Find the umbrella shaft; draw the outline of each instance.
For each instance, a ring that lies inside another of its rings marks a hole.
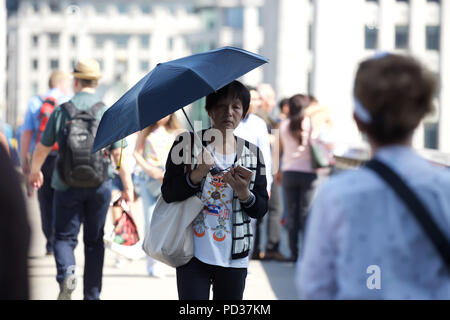
[[[216,159],[214,153],[209,150],[203,146],[203,145],[200,138],[194,128],[189,118],[184,109],[185,108],[181,108],[181,109],[187,120],[193,132],[194,136],[194,140],[197,140],[200,144],[202,147],[202,149],[204,149],[208,150],[211,154],[214,160],[215,166],[212,168],[211,168],[210,172],[214,175],[216,171],[214,170],[219,170],[216,166]]]
[[[182,111],[186,118],[191,128],[195,135],[195,131],[193,126],[191,122],[184,109],[183,107],[182,110]]]

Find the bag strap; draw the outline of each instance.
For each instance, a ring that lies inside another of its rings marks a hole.
[[[102,102],[98,102],[88,109],[82,111],[76,108],[74,104],[70,101],[67,102],[61,105],[61,108],[65,109],[69,115],[71,119],[75,117],[78,113],[83,112],[87,112],[92,115],[90,116],[96,117],[96,114],[106,105]]]
[[[71,119],[78,113],[78,109],[76,109],[76,108],[71,101],[69,101],[61,105],[61,108],[65,110],[66,110],[69,115],[70,119]]]
[[[92,116],[95,117],[96,117],[98,112],[103,108],[105,107],[105,104],[102,102],[98,102],[92,106],[89,110],[90,110]]]
[[[440,229],[432,218],[431,215],[423,203],[409,186],[404,182],[402,178],[389,167],[381,161],[373,159],[364,166],[372,170],[376,173],[388,184],[389,184],[399,197],[403,200],[432,242],[444,261],[448,269],[450,270],[450,242]]]

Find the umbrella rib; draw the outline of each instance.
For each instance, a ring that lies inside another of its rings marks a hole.
[[[102,118],[95,140],[98,146],[120,140],[119,136],[126,136],[141,129],[145,125],[141,122],[153,119],[165,112],[175,112],[171,110],[176,107],[176,110],[195,101],[200,98],[215,92],[237,77],[242,75],[268,61],[267,59],[257,54],[238,48],[228,46],[171,61],[161,63],[150,72],[113,104],[114,108],[106,111]],[[176,91],[180,94],[165,104],[165,109],[158,113],[160,114],[148,116],[140,111],[141,90],[145,87],[147,89],[157,90],[157,92],[148,92],[153,98],[162,99],[167,96],[171,97]],[[179,70],[169,70],[169,74],[164,75],[154,83],[152,82],[160,69],[164,65],[171,66]],[[178,92],[173,77],[182,76],[178,79],[190,84]],[[130,122],[126,125],[121,125],[117,116],[126,115]],[[234,58],[239,59],[241,55],[244,60],[234,67],[230,65]],[[222,58],[221,51],[229,51],[222,59],[217,62],[217,58]],[[219,56],[207,57],[210,53],[219,54]],[[166,84],[160,87],[162,80]],[[134,106],[134,110],[126,110]],[[118,111],[111,113],[113,109]],[[200,80],[197,84],[195,79]],[[102,131],[103,126],[107,128]]]
[[[214,92],[217,90],[211,86],[205,79],[194,70],[192,69],[187,69],[190,71],[197,77],[201,80]]]

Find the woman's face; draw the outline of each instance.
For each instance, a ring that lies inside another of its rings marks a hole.
[[[239,99],[235,98],[228,97],[218,101],[218,103],[209,110],[208,113],[212,123],[212,127],[221,131],[224,132],[228,129],[234,130],[239,124],[242,119],[243,113],[243,108],[242,103]]]

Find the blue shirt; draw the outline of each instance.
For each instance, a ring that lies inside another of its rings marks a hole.
[[[323,185],[312,205],[312,210],[308,219],[303,254],[297,266],[297,286],[301,299],[450,299],[450,274],[444,262],[427,235],[400,198],[376,173],[366,168],[338,174]],[[416,193],[432,215],[434,220],[450,240],[450,170],[435,166],[422,158],[411,149],[403,146],[391,146],[380,149],[374,156],[394,169]]]
[[[30,143],[30,147],[29,152],[33,153],[35,146],[36,142],[37,134],[39,130],[40,122],[39,118],[40,110],[41,104],[42,106],[43,99],[50,96],[55,98],[57,102],[57,105],[67,102],[69,100],[59,88],[53,88],[48,91],[42,98],[38,96],[33,96],[29,101],[23,125],[21,130],[31,130],[33,133],[32,139]]]

